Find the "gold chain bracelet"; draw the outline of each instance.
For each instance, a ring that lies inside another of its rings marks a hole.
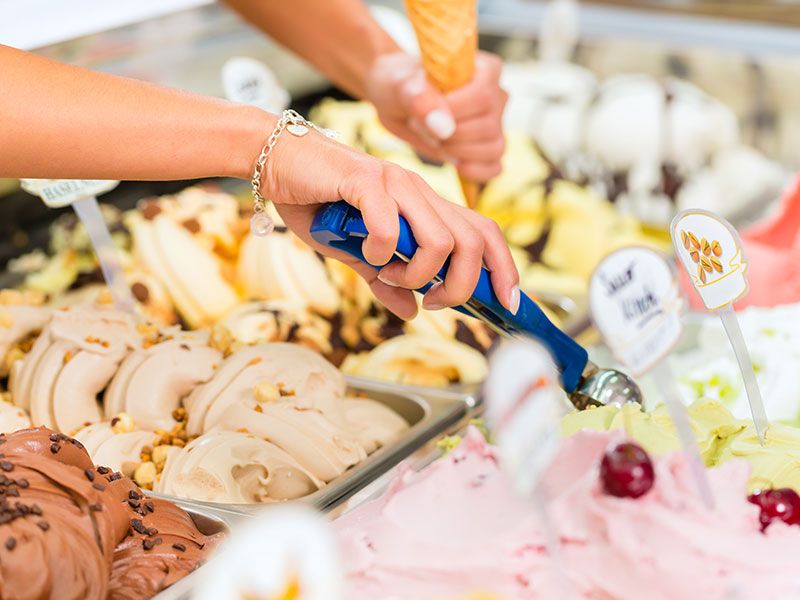
[[[268,159],[283,132],[287,131],[298,138],[306,135],[312,128],[333,139],[337,134],[330,130],[319,127],[304,118],[294,110],[289,109],[283,111],[273,130],[262,148],[255,164],[251,185],[254,202],[253,213],[250,222],[250,229],[253,234],[259,236],[267,236],[274,228],[274,223],[266,211],[266,201],[261,193],[262,179]]]

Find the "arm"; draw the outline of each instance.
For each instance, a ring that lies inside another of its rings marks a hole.
[[[500,172],[500,160],[505,148],[501,119],[507,96],[499,84],[502,62],[493,55],[479,52],[474,79],[462,88],[446,95],[441,94],[427,81],[418,59],[402,53],[395,43],[373,18],[362,0],[226,0],[228,4],[256,26],[312,64],[331,80],[354,96],[374,102],[383,125],[396,135],[412,144],[418,152],[432,159],[455,164],[461,174],[472,180],[487,181]]]
[[[184,179],[215,176],[249,178],[254,159],[276,119],[274,115],[252,108],[66,65],[0,45],[0,70],[3,90],[0,96],[0,176],[58,178],[133,179]]]
[[[0,96],[0,177],[115,179],[178,179],[223,176],[249,179],[259,151],[276,122],[276,116],[257,109],[158,87],[142,82],[93,72],[0,46],[2,89]],[[513,304],[518,275],[499,228],[486,218],[442,200],[416,176],[395,165],[376,160],[314,132],[301,138],[284,133],[270,156],[262,183],[262,193],[273,200],[292,231],[310,243],[309,226],[319,204],[344,199],[360,209],[371,230],[365,244],[365,255],[376,265],[385,264],[393,254],[398,234],[398,213],[409,219],[421,249],[405,269],[386,272],[388,283],[378,280],[376,271],[342,253],[318,249],[352,264],[367,279],[378,298],[401,317],[410,318],[418,308],[409,288],[416,288],[435,275],[452,252],[451,268],[444,284],[426,294],[426,306],[438,308],[463,302],[474,289],[482,262],[491,268],[495,288],[507,307]]]
[[[381,56],[401,51],[391,38],[372,17],[366,5],[360,0],[227,0],[227,4],[260,29],[316,67],[319,71],[353,96],[363,98],[367,97],[367,82],[374,63]]]

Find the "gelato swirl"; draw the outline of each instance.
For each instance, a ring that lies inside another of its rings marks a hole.
[[[120,363],[130,351],[140,343],[140,337],[128,315],[113,310],[99,308],[94,310],[76,307],[55,312],[24,360],[16,363],[12,372],[10,386],[16,404],[30,411],[32,423],[56,428],[61,431],[74,432],[85,424],[101,420],[102,413],[97,397],[114,375]]]
[[[186,513],[167,502],[144,498],[130,481],[104,467],[95,467],[81,443],[76,440],[44,428],[37,428],[0,436],[3,453],[0,486],[0,570],[4,598],[44,598],[55,597],[68,599],[149,598],[194,569],[209,553],[217,540],[201,534]]]
[[[138,428],[151,430],[160,429],[170,430],[175,424],[173,412],[181,406],[183,398],[198,386],[211,378],[217,365],[222,361],[222,354],[207,344],[207,334],[175,331],[167,335],[163,335],[154,342],[132,352],[120,364],[105,394],[105,414],[110,417],[123,413],[130,415]]]

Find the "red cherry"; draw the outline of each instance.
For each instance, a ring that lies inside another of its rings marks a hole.
[[[800,495],[791,488],[761,490],[748,496],[748,500],[760,507],[759,519],[763,533],[775,518],[789,525],[795,525],[800,524]]]
[[[655,478],[653,465],[646,451],[635,443],[625,442],[607,450],[602,460],[600,468],[600,476],[605,493],[618,497],[638,498],[644,495],[652,488]]]

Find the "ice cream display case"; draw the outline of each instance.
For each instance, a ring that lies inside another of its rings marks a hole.
[[[186,511],[184,523],[198,540],[223,538],[231,528],[287,503],[325,513],[340,544],[350,598],[374,598],[383,593],[460,598],[486,589],[508,599],[560,594],[559,571],[587,597],[636,598],[663,583],[664,598],[692,598],[686,579],[669,575],[670,569],[697,569],[712,598],[748,597],[759,581],[775,593],[798,590],[787,574],[800,543],[796,518],[776,506],[786,489],[800,489],[800,402],[797,398],[800,335],[794,325],[800,293],[796,236],[800,223],[800,185],[791,175],[799,166],[800,45],[795,14],[771,3],[738,3],[723,10],[703,1],[661,10],[656,2],[486,0],[478,3],[480,46],[505,58],[502,82],[509,95],[503,172],[478,190],[475,208],[498,223],[512,251],[523,289],[539,302],[548,318],[587,347],[598,366],[616,363],[590,324],[588,285],[602,259],[624,247],[646,248],[671,261],[670,221],[681,208],[703,208],[724,215],[741,230],[751,288],[739,317],[770,420],[768,441],[761,445],[737,362],[716,315],[701,315],[697,298],[684,318],[685,336],[669,359],[691,431],[719,504],[709,517],[694,495],[692,466],[656,380],[643,375],[644,405],[599,406],[564,414],[545,477],[553,484],[547,503],[556,529],[550,531],[532,498],[518,495],[487,427],[483,388],[499,336],[494,328],[456,311],[424,311],[405,323],[386,310],[352,269],[313,252],[267,207],[276,229],[262,238],[247,227],[253,210],[247,186],[235,181],[127,182],[99,199],[135,309],[135,316],[115,308],[85,228],[70,210],[48,210],[12,182],[0,182],[0,261],[0,431],[49,426],[59,451],[43,446],[47,459],[59,460],[78,446],[112,471],[97,473],[141,487],[119,504],[147,514],[146,501]],[[454,167],[426,160],[383,127],[373,107],[347,97],[220,6],[203,3],[187,10],[37,49],[41,54],[77,64],[218,96],[225,94],[221,71],[232,56],[252,57],[270,67],[298,110],[351,146],[419,173],[440,196],[461,204],[469,199]],[[638,445],[621,458],[641,461],[651,486],[638,496],[618,480],[599,479],[608,449],[623,438]],[[156,535],[134,515],[130,532],[117,524],[120,559],[156,549]],[[414,43],[412,30],[389,11],[400,2],[374,2],[381,18],[403,44]],[[206,569],[201,567],[154,596],[160,600],[189,597]],[[647,555],[657,538],[681,556]],[[165,561],[186,545],[176,540]],[[752,566],[752,547],[765,559]],[[526,393],[549,383],[538,378]]]

